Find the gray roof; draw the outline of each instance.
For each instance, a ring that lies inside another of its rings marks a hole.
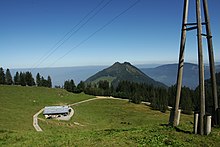
[[[44,109],[44,110],[43,114],[46,115],[51,115],[60,114],[64,114],[69,112],[69,106],[46,106]]]

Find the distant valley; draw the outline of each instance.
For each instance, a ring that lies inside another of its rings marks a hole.
[[[84,81],[92,75],[103,69],[107,67],[108,66],[84,66],[80,67],[66,67],[48,68],[38,68],[33,70],[29,69],[10,69],[12,75],[15,75],[16,72],[19,71],[17,72],[23,71],[23,72],[27,71],[32,71],[31,72],[32,74],[35,79],[38,72],[45,77],[46,77],[49,75],[51,76],[52,80],[53,87],[57,85],[58,86],[63,86],[65,80],[72,79],[73,79],[76,84],[78,84],[81,80]]]
[[[167,65],[162,65],[155,68],[141,68],[142,71],[149,76],[154,79],[154,80],[159,81],[167,85],[168,86],[174,85],[176,82],[177,76],[177,72],[178,64],[165,64]],[[188,87],[192,89],[194,89],[198,86],[199,82],[199,79],[198,66],[199,65],[190,63],[186,63],[184,64],[183,79],[183,85]],[[205,75],[205,79],[211,78],[210,77],[209,66],[205,66],[205,72],[204,70]],[[216,72],[220,72],[220,65],[217,65],[216,68]]]
[[[74,80],[77,85],[80,81],[84,81],[87,79],[91,76],[108,67],[106,66],[83,66],[79,67],[68,67],[46,68],[38,68],[31,71],[33,75],[34,78],[38,72],[42,75],[46,77],[49,75],[52,77],[52,82],[53,86],[58,85],[62,86],[63,85],[65,80],[72,79]],[[159,66],[155,67],[155,65],[136,65],[140,70],[148,76],[156,81],[163,83],[168,86],[174,85],[176,83],[177,69],[178,64],[166,64]],[[198,85],[198,67],[196,64],[186,63],[185,62],[184,66],[183,85],[189,87],[193,89],[197,87]],[[30,71],[30,69],[10,69],[12,75],[15,75],[16,71]],[[209,72],[209,68],[207,65],[205,68],[205,79],[208,79],[210,76]],[[220,65],[216,65],[216,72],[220,72]]]

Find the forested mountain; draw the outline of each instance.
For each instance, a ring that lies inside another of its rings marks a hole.
[[[178,64],[165,64],[167,65],[162,65],[155,68],[143,68],[141,69],[144,73],[148,75],[155,80],[163,83],[169,86],[176,84]],[[183,85],[188,87],[194,89],[198,86],[199,81],[198,74],[199,76],[198,69],[198,64],[186,63],[184,64],[183,79]],[[205,66],[205,79],[206,79],[210,78],[209,67],[207,66]],[[220,72],[220,65],[216,66],[216,72]]]
[[[212,91],[211,79],[210,78],[206,80],[205,81],[205,98],[206,108],[206,112],[211,113],[213,112],[213,108],[214,108],[213,104],[213,100]],[[198,87],[194,90],[194,94],[193,98],[194,102],[194,106],[195,110],[198,110],[199,100],[199,86],[196,86]],[[217,89],[218,99],[219,105],[220,103],[220,72],[218,73],[216,73],[216,77]]]
[[[122,63],[116,62],[111,66],[97,73],[89,78],[84,82],[89,83],[93,83],[95,84],[99,82],[99,81],[103,81],[105,80],[107,81],[115,87],[117,86],[120,81],[128,81],[138,83],[144,83],[150,85],[152,85],[158,87],[166,87],[166,85],[162,83],[156,81],[152,79],[148,76],[144,74],[144,73],[134,66],[127,62]]]
[[[216,82],[219,89],[220,87],[220,72],[218,73],[216,73]],[[207,87],[211,87],[211,79],[207,79],[206,81],[205,79],[205,84]]]

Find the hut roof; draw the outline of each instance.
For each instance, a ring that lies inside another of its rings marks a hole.
[[[69,106],[46,106],[44,109],[43,115],[53,115],[60,114],[64,114],[69,112]]]

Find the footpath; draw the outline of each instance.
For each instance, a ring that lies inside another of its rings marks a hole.
[[[68,105],[69,107],[81,104],[87,102],[95,100],[104,99],[109,99],[120,100],[124,100],[128,101],[128,99],[123,99],[111,97],[97,96],[94,98],[78,102],[71,104]],[[40,132],[43,131],[38,124],[38,115],[42,113],[44,110],[44,108],[43,108],[34,115],[33,116],[33,127],[34,127],[36,131]],[[74,115],[74,111],[71,107],[71,112],[69,116],[67,117],[63,117],[57,119],[59,120],[70,120],[70,118]]]

